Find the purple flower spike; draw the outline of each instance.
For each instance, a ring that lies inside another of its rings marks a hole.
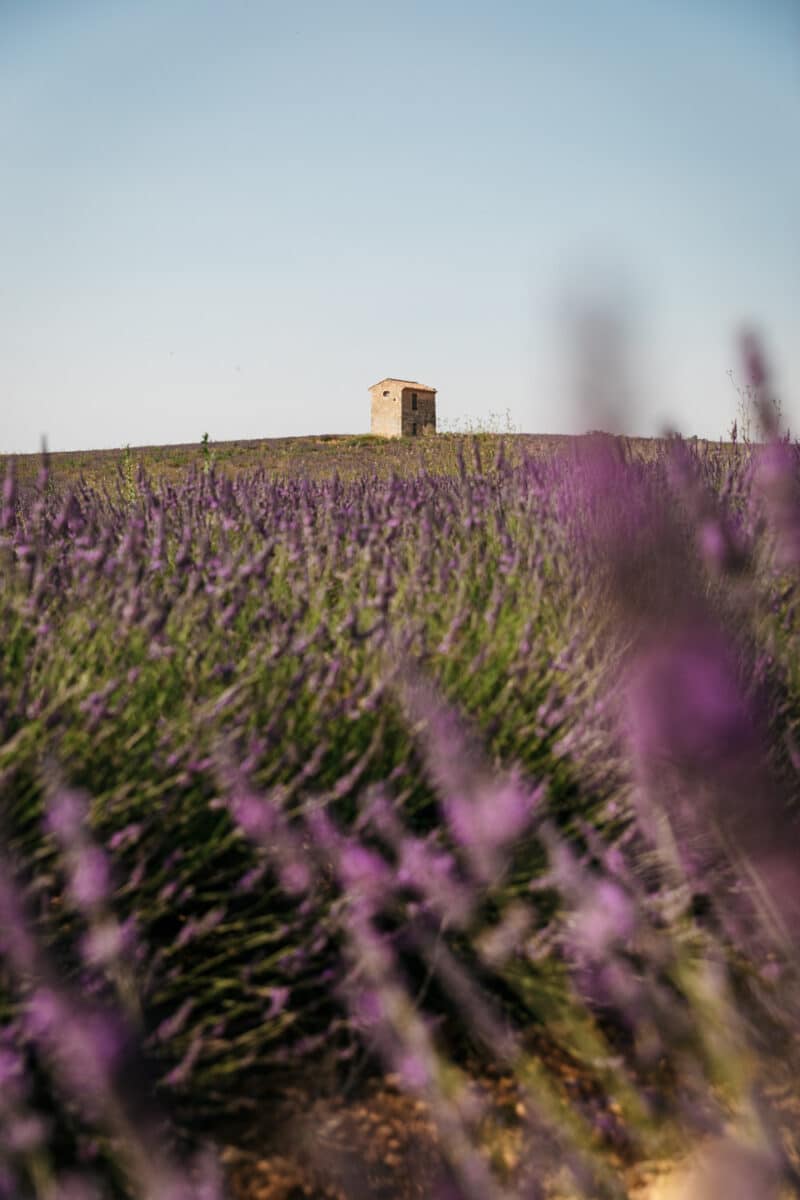
[[[87,815],[87,801],[81,792],[65,787],[60,787],[53,794],[48,804],[47,819],[48,828],[56,835],[63,844],[69,842],[79,834]]]
[[[349,889],[359,888],[378,896],[384,890],[391,886],[391,872],[385,861],[376,853],[358,845],[347,844],[341,853],[339,861],[339,869],[344,886]]]
[[[626,706],[628,730],[637,761],[677,766],[693,773],[722,769],[726,773],[751,756],[756,748],[755,730],[748,708],[742,696],[728,649],[715,632],[698,629],[679,633],[640,655],[633,667],[629,681]]]
[[[633,933],[636,925],[636,914],[633,902],[620,886],[609,880],[600,880],[593,887],[588,889],[571,922],[572,943],[581,955],[600,961],[608,957],[610,953],[627,942]]]
[[[478,795],[465,798],[446,796],[443,803],[448,824],[457,843],[465,852],[478,878],[485,882],[493,880],[504,869],[506,853],[513,843],[529,827],[542,795],[540,790],[530,792],[513,779],[484,787]]]
[[[420,731],[428,765],[442,798],[442,805],[450,832],[467,859],[476,878],[483,883],[495,881],[502,872],[511,846],[529,826],[544,794],[543,788],[531,789],[512,774],[499,778],[489,770],[468,740],[466,732],[454,711],[441,701],[428,686],[416,683],[405,688],[406,701]]]
[[[106,857],[97,846],[87,845],[76,854],[70,885],[70,893],[80,909],[87,909],[97,906],[108,899],[110,890],[110,874]]]
[[[288,894],[297,896],[302,894],[310,888],[312,881],[312,872],[307,863],[297,857],[281,866],[279,873],[280,883]]]
[[[400,1054],[395,1065],[395,1070],[398,1075],[402,1086],[414,1094],[424,1094],[431,1084],[433,1077],[432,1065],[422,1053],[411,1049]]]
[[[275,987],[271,990],[269,1007],[265,1015],[268,1020],[284,1011],[290,996],[290,989],[286,987]]]
[[[264,798],[251,793],[243,793],[232,798],[230,805],[232,814],[235,821],[246,835],[254,840],[261,841],[268,838],[275,827],[275,814],[271,807]]]

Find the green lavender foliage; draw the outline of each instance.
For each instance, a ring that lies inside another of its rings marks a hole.
[[[177,489],[139,477],[135,495],[124,472],[121,498],[81,489],[30,506],[19,518],[16,540],[31,543],[5,577],[2,592],[2,730],[0,744],[4,817],[15,857],[45,866],[34,882],[48,901],[60,888],[51,847],[42,833],[42,763],[56,761],[68,782],[90,795],[93,834],[113,851],[119,915],[135,919],[143,944],[156,948],[144,976],[149,1029],[192,1000],[192,1020],[156,1053],[174,1065],[201,1033],[204,1041],[191,1073],[197,1097],[230,1101],[227,1089],[240,1093],[243,1067],[265,1072],[272,1058],[299,1057],[286,1047],[324,1033],[337,1016],[319,974],[337,969],[336,938],[325,934],[324,911],[297,913],[268,876],[256,887],[237,892],[237,884],[258,865],[253,850],[214,803],[226,762],[247,759],[254,788],[283,790],[289,809],[311,794],[327,798],[345,823],[353,820],[367,787],[388,780],[403,798],[411,828],[429,832],[437,822],[434,796],[401,705],[398,680],[409,665],[426,672],[470,719],[491,760],[550,784],[550,803],[564,821],[596,807],[596,797],[579,794],[569,757],[558,754],[558,736],[577,700],[578,652],[570,644],[581,606],[543,489],[531,495],[502,463],[448,481],[427,475],[405,482],[312,485],[255,475],[231,483],[206,466]],[[223,907],[225,916],[216,926],[176,947],[181,930]],[[511,887],[522,886],[542,854],[533,844],[521,856]],[[292,1000],[272,1019],[264,1019],[265,996],[287,986]]]

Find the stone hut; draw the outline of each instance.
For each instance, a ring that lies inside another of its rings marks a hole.
[[[371,434],[383,437],[418,436],[424,433],[436,433],[436,389],[415,381],[386,378],[370,387],[371,403]]]

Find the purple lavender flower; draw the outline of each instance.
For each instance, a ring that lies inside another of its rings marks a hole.
[[[80,909],[89,909],[97,906],[108,898],[110,890],[110,874],[106,855],[95,845],[86,845],[75,851],[70,880],[70,894]]]
[[[437,699],[431,689],[416,683],[406,688],[406,701],[420,731],[430,772],[440,792],[443,811],[454,840],[464,853],[477,879],[484,884],[498,878],[507,863],[507,850],[528,828],[544,794],[543,789],[529,787],[513,774],[499,779],[490,772],[467,740],[466,735],[454,712]]]
[[[751,761],[757,745],[754,725],[740,688],[728,648],[714,630],[698,628],[677,632],[639,655],[631,669],[626,697],[627,726],[634,753],[639,761],[647,761],[657,770],[658,764],[679,766],[690,772],[739,771],[744,761]]]

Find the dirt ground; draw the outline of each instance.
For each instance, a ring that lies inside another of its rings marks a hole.
[[[357,1098],[331,1097],[312,1099],[301,1089],[288,1093],[260,1130],[243,1145],[226,1147],[223,1156],[234,1200],[422,1200],[438,1194],[447,1177],[437,1131],[426,1104],[401,1092],[391,1076],[371,1082]],[[618,1178],[631,1200],[686,1200],[699,1195],[692,1179],[707,1169],[706,1157],[714,1142],[682,1143],[668,1159],[640,1161],[613,1113],[607,1109],[602,1159]],[[527,1194],[538,1163],[526,1152],[525,1109],[513,1078],[490,1074],[475,1079],[479,1096],[486,1104],[486,1115],[481,1124],[481,1143],[497,1177],[512,1193]],[[796,1166],[800,1167],[800,1088],[797,1080],[782,1078],[770,1086],[770,1098],[780,1118],[782,1140]],[[568,1182],[550,1166],[540,1182],[544,1196],[565,1200],[570,1194]],[[584,1081],[567,1073],[563,1083],[576,1099],[593,1102]],[[725,1186],[725,1200],[740,1200],[740,1193]],[[747,1200],[762,1200],[760,1193]]]
[[[400,1092],[391,1078],[374,1082],[358,1100],[327,1098],[308,1102],[301,1092],[287,1099],[279,1116],[263,1132],[261,1145],[230,1146],[223,1152],[235,1200],[422,1200],[438,1193],[447,1176],[436,1128],[426,1104]],[[525,1108],[513,1079],[506,1077],[485,1077],[476,1081],[477,1091],[487,1106],[481,1129],[483,1148],[499,1180],[514,1188],[523,1185],[533,1167],[525,1154]],[[621,1127],[616,1130],[609,1128],[607,1158],[610,1164],[627,1173],[632,1189],[646,1181],[659,1169],[654,1163],[643,1169],[634,1162]]]

